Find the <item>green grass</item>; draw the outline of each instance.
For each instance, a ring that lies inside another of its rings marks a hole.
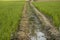
[[[52,23],[57,27],[59,27],[60,25],[60,2],[56,1],[58,2],[35,2],[33,3],[37,9],[43,13],[47,16],[51,18],[52,19]]]
[[[11,33],[14,32],[15,32],[16,28],[17,30],[18,24],[18,20],[20,20],[22,15],[23,5],[24,7],[24,2],[10,2],[12,1],[8,2],[4,1],[6,2],[2,1],[0,1],[0,40],[10,40]]]
[[[0,0],[1,1],[26,1],[24,0]]]

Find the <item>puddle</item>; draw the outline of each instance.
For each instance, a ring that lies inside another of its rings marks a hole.
[[[31,36],[31,40],[47,40],[44,33],[40,32],[36,32],[36,36]]]
[[[31,35],[31,40],[47,40],[45,35],[42,31],[41,33],[41,27],[42,27],[40,22],[36,16],[37,15],[31,14],[30,15],[30,29],[31,33],[30,37]]]

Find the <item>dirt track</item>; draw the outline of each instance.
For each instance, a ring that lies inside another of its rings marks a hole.
[[[16,33],[17,36],[14,38],[12,39],[15,40],[31,40],[31,36],[35,36],[34,37],[38,34],[36,34],[39,29],[39,32],[43,32],[44,33],[47,40],[60,40],[60,37],[58,36],[59,34],[58,30],[51,25],[47,18],[34,7],[31,3],[27,2],[24,7],[22,19],[19,25],[18,31]],[[36,37],[36,39],[37,39],[37,38]]]

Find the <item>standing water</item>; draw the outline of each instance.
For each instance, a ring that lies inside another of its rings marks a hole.
[[[36,32],[36,36],[31,36],[31,40],[48,40],[45,38],[45,34],[41,32],[37,31],[39,32]]]

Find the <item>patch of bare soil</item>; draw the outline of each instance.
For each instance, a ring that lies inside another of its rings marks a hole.
[[[23,13],[22,18],[20,25],[20,27],[18,33],[18,39],[21,40],[29,40],[30,39],[29,36],[29,27],[28,29],[29,25],[28,20],[27,10],[26,3],[25,5]]]
[[[29,27],[28,29],[29,25],[28,20],[27,9],[26,4],[25,2],[24,10],[23,10],[21,22],[19,24],[18,30],[15,34],[14,36],[13,34],[13,38],[10,40],[30,40],[29,35]]]

